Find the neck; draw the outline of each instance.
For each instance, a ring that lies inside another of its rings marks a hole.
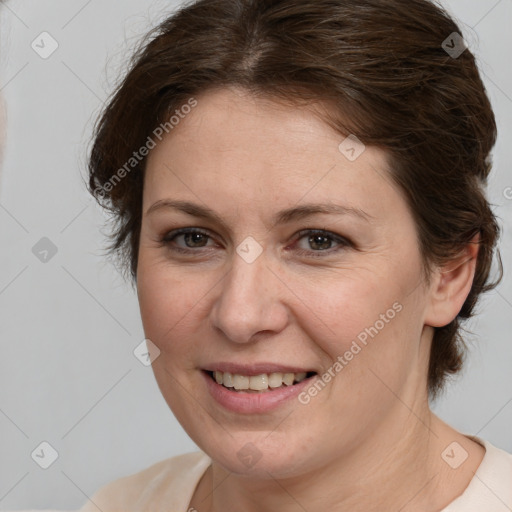
[[[251,475],[236,475],[227,471],[214,462],[202,482],[202,491],[192,503],[198,510],[215,512],[232,510],[235,503],[236,509],[251,512],[295,512],[304,510],[365,511],[399,510],[403,512],[430,512],[442,509],[464,491],[481,461],[484,453],[483,448],[445,424],[431,413],[427,403],[410,409],[397,400],[397,410],[389,416],[385,425],[362,443],[351,450],[336,454],[328,463],[313,471],[294,477],[277,479],[267,472],[258,473],[259,479]],[[455,471],[441,458],[441,454],[452,441],[457,441],[471,454],[466,463]]]

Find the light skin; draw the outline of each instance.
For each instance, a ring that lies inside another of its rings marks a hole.
[[[389,179],[385,152],[370,146],[354,161],[349,161],[337,148],[344,137],[332,130],[320,117],[321,105],[296,108],[261,99],[235,88],[207,92],[197,97],[198,105],[152,150],[147,160],[137,278],[138,295],[145,334],[162,352],[152,365],[164,398],[190,437],[212,458],[212,464],[201,480],[189,505],[200,512],[325,510],[431,512],[442,509],[463,492],[483,458],[484,448],[444,423],[430,411],[426,389],[428,357],[434,327],[448,324],[456,316],[469,293],[475,270],[477,244],[469,245],[460,257],[434,272],[430,285],[422,281],[422,264],[414,221],[401,193]],[[371,326],[397,302],[403,307],[306,406],[294,398],[269,413],[244,415],[226,410],[209,395],[200,369],[215,361],[248,363],[273,362],[314,369],[319,375],[328,370],[364,329]],[[361,210],[365,215],[321,213],[276,224],[271,221],[279,211],[311,203],[336,204]],[[222,221],[197,217],[156,203],[168,200],[188,201],[214,211]],[[468,452],[468,459],[455,471],[440,456],[451,442],[457,442]],[[250,235],[264,250],[254,262],[248,264],[235,250]],[[236,454],[248,443],[253,443],[261,457],[253,467],[247,467]],[[165,243],[161,240],[174,229],[198,227],[207,234],[189,238],[183,235]],[[324,230],[320,240],[297,234],[306,229]],[[182,255],[175,248],[190,250]]]

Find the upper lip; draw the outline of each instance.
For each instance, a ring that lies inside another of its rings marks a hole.
[[[248,376],[254,376],[262,374],[279,373],[303,373],[314,372],[314,370],[299,366],[294,366],[263,362],[259,363],[245,364],[230,362],[219,362],[209,364],[202,369],[206,371],[217,371]]]

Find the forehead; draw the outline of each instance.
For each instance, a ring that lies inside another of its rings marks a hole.
[[[324,106],[316,102],[306,106],[286,105],[275,99],[257,97],[242,89],[232,87],[205,92],[196,99],[197,105],[179,121],[166,139],[175,139],[175,145],[181,145],[185,150],[207,151],[211,153],[229,153],[259,151],[259,160],[269,158],[278,152],[282,153],[293,150],[290,159],[318,149],[318,143],[322,144],[322,151],[330,147],[337,147],[341,136],[329,127],[321,118]]]
[[[377,148],[367,147],[357,156],[364,146],[355,147],[357,159],[349,159],[341,150],[352,142],[331,128],[321,117],[321,105],[294,107],[266,99],[257,98],[244,91],[233,89],[224,89],[208,92],[196,98],[197,105],[181,118],[177,124],[150,153],[147,161],[144,194],[144,204],[163,199],[168,195],[199,199],[206,203],[216,201],[223,206],[234,204],[268,207],[269,202],[283,208],[307,198],[307,202],[330,201],[369,209],[378,214],[379,203],[382,208],[391,207],[397,199],[397,193],[388,175],[386,154]]]

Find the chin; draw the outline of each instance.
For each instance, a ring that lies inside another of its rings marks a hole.
[[[310,464],[305,458],[310,459],[311,451],[303,447],[311,445],[311,439],[295,440],[290,432],[280,432],[281,436],[272,438],[272,431],[246,431],[230,432],[217,425],[197,432],[190,432],[193,441],[217,464],[226,470],[239,476],[256,477],[263,480],[298,476],[308,471]],[[210,433],[208,439],[203,438],[206,430]]]

